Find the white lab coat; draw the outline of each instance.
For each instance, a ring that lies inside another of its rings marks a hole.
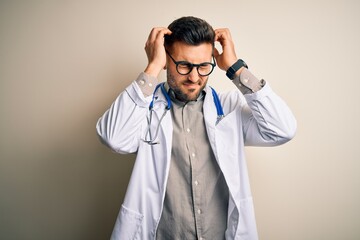
[[[247,240],[254,240],[258,239],[252,199],[244,153],[244,145],[261,146],[273,146],[282,144],[293,138],[296,130],[296,120],[287,106],[271,89],[268,82],[262,89],[255,93],[243,96],[238,89],[219,96],[226,117],[216,124],[217,114],[212,95],[208,93],[204,100],[203,111],[207,132],[212,149],[229,188],[228,223],[227,221],[226,239]],[[173,130],[171,114],[167,113],[161,122],[158,137],[160,144],[150,145],[142,141],[148,125],[147,118],[152,97],[144,97],[135,80],[115,101],[112,105],[99,120],[97,124],[97,132],[105,144],[118,153],[138,153],[124,201],[114,227],[111,239],[117,240],[154,239],[162,211],[170,162]],[[156,94],[151,126],[152,132],[157,128],[159,120],[165,110],[166,100],[159,88]],[[207,92],[211,94],[211,89],[207,86]]]

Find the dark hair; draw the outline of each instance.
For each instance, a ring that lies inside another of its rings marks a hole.
[[[215,34],[213,29],[211,25],[209,25],[206,21],[195,17],[190,16],[186,17],[182,17],[172,22],[167,28],[172,31],[172,35],[165,35],[165,46],[170,47],[172,46],[174,42],[182,42],[191,45],[197,46],[203,43],[211,43],[214,47],[214,42]]]

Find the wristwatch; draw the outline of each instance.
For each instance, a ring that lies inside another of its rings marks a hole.
[[[241,59],[238,59],[236,63],[235,63],[230,67],[229,68],[226,73],[226,76],[231,80],[233,80],[235,78],[235,74],[241,67],[245,67],[248,68],[247,64]]]

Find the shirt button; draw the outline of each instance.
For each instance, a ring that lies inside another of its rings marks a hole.
[[[191,156],[194,157],[196,156],[195,153],[192,153]]]
[[[154,85],[151,83],[147,84],[151,87]]]
[[[144,86],[145,82],[144,80],[140,80],[139,82],[142,86],[143,84]]]
[[[188,128],[185,130],[189,133],[191,130]]]
[[[200,183],[196,180],[195,182],[194,182],[196,186]]]
[[[246,78],[242,80],[245,82],[243,83],[248,83],[249,80]]]
[[[199,208],[197,211],[198,214],[201,214],[201,210]]]

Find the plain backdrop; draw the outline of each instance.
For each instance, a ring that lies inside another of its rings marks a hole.
[[[359,90],[360,50],[360,2],[355,0],[304,0],[244,1],[240,0],[222,1],[167,1],[163,0],[141,1],[19,0],[0,0],[0,240],[35,239],[109,239],[117,215],[125,193],[135,156],[114,154],[99,142],[95,130],[96,121],[121,91],[143,71],[147,62],[144,45],[151,28],[155,26],[166,26],[178,17],[192,15],[206,19],[214,28],[228,27],[236,44],[237,55],[246,61],[255,75],[266,80],[293,110],[298,122],[298,130],[295,138],[287,144],[272,148],[246,148],[260,240],[360,240],[360,148],[359,144],[360,100]],[[209,82],[220,92],[234,88],[222,71],[216,69]]]

